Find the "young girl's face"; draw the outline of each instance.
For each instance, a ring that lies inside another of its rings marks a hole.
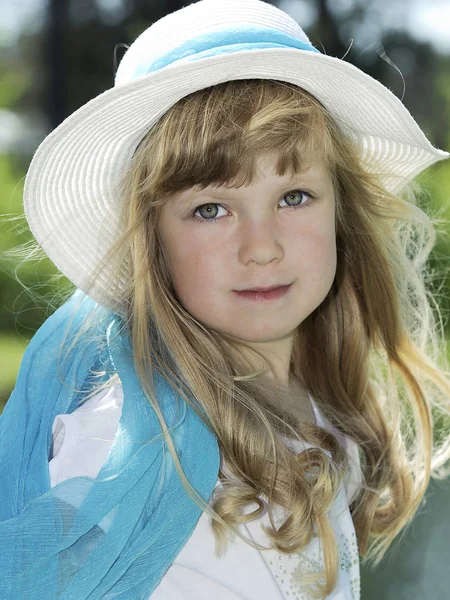
[[[251,185],[229,189],[213,187],[198,192],[190,199],[192,188],[171,196],[163,207],[158,227],[168,257],[172,284],[178,300],[191,315],[207,327],[251,344],[262,350],[273,348],[289,357],[295,329],[325,298],[332,284],[336,269],[335,216],[335,198],[330,176],[322,163],[317,163],[303,174],[278,176],[273,169],[273,157],[265,156],[258,160],[258,175]],[[263,302],[240,297],[235,290],[288,284],[292,284],[284,296]]]

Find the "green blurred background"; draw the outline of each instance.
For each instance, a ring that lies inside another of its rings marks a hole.
[[[37,328],[63,300],[63,295],[71,286],[44,255],[23,263],[13,250],[32,239],[22,213],[22,197],[24,177],[33,153],[44,137],[66,117],[87,101],[113,85],[115,68],[115,47],[119,62],[126,45],[156,19],[189,3],[170,0],[25,0],[16,3],[0,0],[0,366],[0,412],[12,391],[24,349]],[[306,30],[313,44],[329,55],[343,57],[381,81],[402,99],[434,146],[450,151],[450,37],[448,30],[450,3],[438,0],[380,0],[373,2],[358,0],[273,0],[274,4],[291,14]],[[433,483],[427,495],[427,504],[401,542],[373,573],[363,567],[363,599],[404,598],[450,599],[450,576],[445,565],[445,556],[449,557],[450,509],[450,485]],[[439,210],[444,223],[450,223],[450,160],[431,167],[419,180],[430,193],[422,205],[425,210]],[[436,274],[434,286],[443,315],[447,334],[450,291],[450,255],[449,226],[445,224],[429,261]]]

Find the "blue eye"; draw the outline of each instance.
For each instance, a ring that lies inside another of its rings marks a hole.
[[[282,199],[287,198],[287,206],[281,208],[287,208],[291,210],[306,208],[312,203],[315,198],[313,195],[303,190],[292,190],[282,196]],[[207,222],[213,223],[218,221],[223,217],[217,217],[218,209],[213,207],[222,207],[222,205],[217,203],[208,203],[199,206],[194,210],[192,218],[202,223]],[[205,211],[202,215],[209,215],[206,218],[195,216],[195,213]],[[302,202],[302,197],[307,197],[308,200]],[[294,203],[291,205],[288,203],[290,202]],[[211,218],[211,214],[214,216]]]
[[[311,195],[301,190],[293,190],[284,195],[283,198],[289,198],[289,202],[295,202],[295,198],[296,194],[298,199],[300,196],[300,200],[303,195],[307,196],[311,198]],[[292,207],[297,207],[300,205],[296,204]],[[304,202],[301,206],[303,206]]]
[[[195,211],[195,212],[200,211],[205,211],[204,215],[209,215],[207,216],[209,217],[204,220],[216,220],[215,218],[217,215],[217,207],[221,205],[214,203],[210,203],[199,206]],[[213,218],[208,218],[211,217],[211,214]]]

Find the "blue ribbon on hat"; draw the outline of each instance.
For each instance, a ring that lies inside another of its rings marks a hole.
[[[319,53],[322,54],[319,50],[310,44],[293,36],[272,28],[249,26],[218,29],[213,32],[191,38],[168,52],[152,58],[151,62],[144,62],[138,66],[131,79],[136,79],[162,69],[181,60],[192,61],[224,54],[228,54],[250,50],[256,50],[268,48],[288,48]]]

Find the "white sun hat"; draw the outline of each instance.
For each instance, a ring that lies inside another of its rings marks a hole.
[[[369,171],[387,173],[382,181],[388,190],[396,192],[408,181],[433,163],[448,158],[450,154],[433,147],[403,104],[389,89],[353,65],[338,58],[325,55],[314,47],[301,27],[283,11],[261,0],[202,0],[164,17],[143,32],[128,49],[118,67],[114,86],[82,106],[45,138],[34,155],[25,180],[24,209],[31,230],[37,241],[54,264],[70,281],[100,304],[119,314],[121,309],[116,300],[130,273],[130,265],[124,262],[118,274],[111,264],[93,277],[93,272],[121,232],[119,183],[139,142],[164,113],[181,98],[195,91],[230,80],[253,79],[271,79],[292,83],[310,92],[326,107],[344,132],[357,143],[363,164]]]

